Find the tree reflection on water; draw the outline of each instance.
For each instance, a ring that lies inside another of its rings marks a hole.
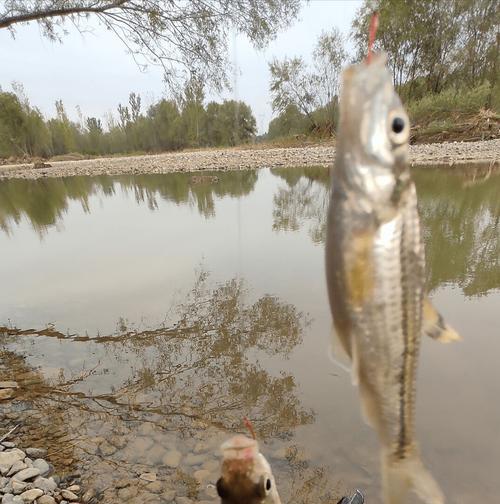
[[[426,253],[428,287],[431,292],[443,284],[457,284],[467,296],[481,295],[500,286],[500,197],[500,174],[493,172],[490,166],[466,166],[449,170],[426,167],[414,170],[413,176],[417,187]],[[305,227],[313,243],[324,243],[326,235],[326,216],[329,194],[329,180],[327,168],[278,168],[271,172],[286,181],[287,187],[280,187],[274,197],[273,230],[295,231]]]
[[[277,460],[268,453],[283,494],[298,503],[329,503],[338,501],[338,483],[329,480],[328,471],[307,461],[301,454],[301,449],[292,443],[294,429],[313,422],[316,415],[301,404],[294,375],[284,369],[284,363],[301,341],[309,319],[293,306],[271,295],[253,299],[244,281],[235,278],[214,286],[205,271],[200,270],[191,290],[182,302],[177,304],[161,327],[137,329],[121,318],[113,334],[97,336],[63,334],[52,327],[38,330],[0,327],[0,339],[4,346],[2,353],[2,377],[17,380],[20,386],[13,408],[17,422],[23,407],[35,422],[28,425],[33,439],[49,447],[49,460],[53,460],[59,470],[70,471],[75,463],[85,468],[86,483],[106,489],[104,502],[116,502],[112,481],[156,466],[161,479],[176,486],[193,484],[188,468],[181,467],[176,472],[164,467],[152,454],[169,448],[158,447],[138,455],[134,444],[145,432],[160,433],[158,444],[168,445],[161,436],[173,435],[181,439],[189,453],[196,440],[209,441],[216,438],[211,457],[217,460],[216,446],[234,432],[242,432],[242,416],[250,417],[266,452],[266,441],[288,445],[285,456]],[[75,365],[50,377],[30,367],[28,359],[18,354],[23,351],[23,342],[40,352],[55,337],[64,345],[72,345],[70,355],[95,353],[100,357],[95,364]],[[103,447],[114,440],[119,439],[119,449],[106,454]],[[198,499],[202,487],[195,485],[188,495]],[[124,376],[118,384],[109,377]],[[96,382],[100,382],[100,391],[93,392]]]
[[[0,181],[0,228],[9,233],[13,233],[13,224],[19,224],[23,218],[27,219],[36,231],[42,234],[50,227],[55,226],[62,221],[71,201],[80,202],[85,212],[90,212],[90,197],[95,196],[109,196],[120,190],[133,193],[138,204],[146,203],[151,210],[158,208],[158,201],[162,199],[179,204],[186,204],[196,207],[201,215],[208,218],[215,216],[215,197],[230,197],[237,198],[248,194],[253,190],[258,177],[258,171],[243,171],[230,172],[203,172],[203,176],[198,176],[191,173],[153,174],[132,176],[128,175],[114,176],[98,176],[94,177],[78,176],[62,178],[48,178],[32,180],[10,179]]]
[[[84,379],[78,380],[78,393],[66,388],[69,397],[85,400],[102,401],[112,404],[114,409],[123,408],[128,416],[135,417],[143,413],[157,414],[182,421],[187,426],[192,419],[229,429],[241,424],[242,415],[250,415],[260,436],[286,436],[290,429],[313,421],[313,413],[304,409],[296,395],[296,383],[292,374],[279,369],[274,375],[260,363],[259,357],[286,359],[289,354],[302,340],[304,327],[308,324],[307,317],[290,304],[284,303],[274,296],[266,295],[253,302],[248,301],[249,294],[242,280],[233,279],[214,287],[210,287],[207,273],[200,271],[188,298],[176,307],[168,322],[161,327],[140,330],[129,327],[125,319],[120,320],[115,334],[104,336],[65,335],[51,328],[39,331],[1,328],[5,337],[34,336],[54,337],[80,343],[87,342],[115,357],[116,366],[130,366],[127,378],[120,385],[113,384],[113,390],[95,395],[90,394]],[[101,375],[104,383],[111,364],[107,362],[93,370],[91,376]],[[53,392],[49,386],[41,394],[50,396]]]

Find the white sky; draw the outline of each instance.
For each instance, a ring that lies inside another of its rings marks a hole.
[[[146,72],[140,72],[133,60],[119,40],[97,25],[93,32],[82,35],[67,26],[69,33],[61,43],[53,43],[43,37],[36,23],[17,28],[15,40],[7,30],[0,30],[0,85],[3,90],[10,90],[12,81],[21,82],[31,103],[36,106],[48,117],[55,115],[54,101],[62,98],[69,116],[77,120],[76,105],[80,106],[84,115],[103,118],[108,111],[116,111],[118,103],[127,104],[130,91],[138,92],[142,96],[143,112],[148,105],[162,97],[165,93],[161,70],[150,66]],[[268,63],[274,57],[302,55],[307,62],[311,59],[312,50],[319,35],[335,25],[347,36],[353,17],[362,0],[313,0],[303,6],[300,16],[293,26],[278,36],[265,51],[257,52],[244,36],[238,37],[229,44],[238,68],[235,90],[220,96],[207,96],[220,101],[224,97],[243,100],[250,105],[257,120],[259,133],[265,132],[272,117]]]

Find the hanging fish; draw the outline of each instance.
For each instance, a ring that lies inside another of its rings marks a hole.
[[[416,375],[421,335],[426,334],[442,342],[457,340],[458,334],[445,323],[426,297],[424,251],[417,208],[416,190],[411,178],[407,162],[410,126],[408,117],[393,87],[384,54],[375,54],[365,62],[348,67],[343,74],[335,166],[332,173],[332,188],[327,227],[326,260],[326,273],[330,305],[336,334],[351,363],[353,380],[358,386],[364,418],[377,432],[382,448],[382,476],[386,504],[400,504],[412,488],[427,504],[442,504],[444,498],[439,486],[421,461],[415,434],[414,420]]]

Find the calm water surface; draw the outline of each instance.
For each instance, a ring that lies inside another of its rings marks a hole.
[[[42,430],[38,438],[49,446],[49,457],[65,453],[58,466],[82,470],[90,482],[104,489],[116,479],[148,469],[157,471],[161,481],[195,500],[213,499],[213,489],[206,485],[217,478],[217,445],[231,433],[242,430],[241,417],[251,417],[286,502],[335,502],[339,494],[356,486],[366,491],[368,504],[379,501],[378,446],[373,432],[361,421],[357,396],[348,375],[328,359],[331,319],[326,298],[323,257],[328,191],[328,170],[317,168],[284,169],[219,173],[215,177],[194,178],[189,174],[0,181],[0,322],[3,353],[2,376],[17,379],[24,385],[14,406],[2,406],[4,413],[28,411]],[[423,456],[452,503],[496,502],[500,491],[500,412],[499,319],[500,297],[500,176],[470,167],[462,171],[415,169],[427,253],[429,289],[437,307],[464,338],[462,343],[449,346],[423,341],[418,388],[417,425]],[[109,489],[105,495],[110,502],[119,499]],[[158,502],[170,502],[164,493]]]

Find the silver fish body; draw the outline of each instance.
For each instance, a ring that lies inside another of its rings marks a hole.
[[[414,432],[415,388],[418,357],[421,335],[426,332],[440,341],[456,340],[456,334],[449,328],[426,300],[424,248],[421,237],[416,194],[407,163],[409,134],[409,120],[393,87],[384,55],[376,55],[371,64],[363,63],[347,68],[343,75],[335,166],[332,173],[332,191],[328,218],[326,252],[326,268],[329,299],[336,333],[345,351],[352,361],[353,380],[358,384],[362,408],[366,420],[376,431],[382,446],[382,462],[385,500],[386,504],[398,504],[404,501],[407,491],[412,488],[428,503],[439,504],[445,501],[438,485],[421,463]]]

